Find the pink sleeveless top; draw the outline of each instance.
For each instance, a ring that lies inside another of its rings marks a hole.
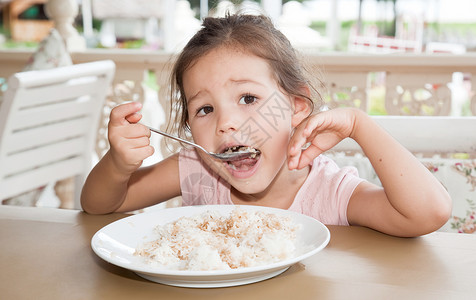
[[[339,168],[335,162],[322,154],[313,160],[310,172],[306,180],[298,192],[292,204],[288,209],[310,216],[327,225],[348,225],[347,216],[347,208],[349,200],[354,190],[363,179],[359,178],[357,170],[353,167]],[[227,204],[232,205],[230,185],[210,169],[206,165],[197,154],[195,150],[181,149],[179,156],[179,168],[183,206],[198,205]]]

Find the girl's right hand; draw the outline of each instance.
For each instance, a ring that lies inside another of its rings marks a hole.
[[[120,105],[112,109],[108,126],[108,138],[110,145],[110,154],[115,165],[119,172],[125,175],[130,175],[140,167],[144,159],[150,156],[154,153],[154,149],[150,144],[150,131],[146,126],[137,123],[143,116],[138,112],[143,106],[137,102],[131,102]]]
[[[355,121],[358,115],[363,113],[356,109],[344,108],[338,108],[314,114],[305,119],[296,127],[289,144],[288,157],[288,165],[289,169],[301,169],[310,164],[314,158],[338,144],[342,140],[348,137],[352,137],[352,133],[355,127]],[[308,142],[310,146],[303,150],[301,148]]]

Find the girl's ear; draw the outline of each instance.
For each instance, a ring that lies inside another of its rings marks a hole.
[[[306,87],[302,89],[303,95],[307,96],[308,98],[303,97],[299,96],[294,96],[292,97],[294,112],[292,118],[292,126],[295,127],[298,125],[306,118],[312,113],[312,104],[310,98],[310,91],[308,87]]]

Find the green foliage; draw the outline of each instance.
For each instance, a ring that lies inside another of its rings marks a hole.
[[[387,113],[385,107],[385,87],[383,86],[374,86],[374,87],[368,90],[369,103],[368,112],[371,115],[387,115]]]
[[[39,7],[35,5],[33,5],[25,10],[24,12],[20,14],[20,18],[23,19],[37,19],[38,14],[39,16],[40,11]]]
[[[146,44],[145,40],[139,39],[141,40],[129,40],[124,42],[123,44],[123,48],[130,49],[140,49],[146,45]]]
[[[325,35],[326,31],[326,23],[328,22],[322,21],[313,21],[309,27],[316,31],[318,31],[321,35]]]
[[[4,42],[5,43],[0,44],[0,49],[20,49],[25,48],[30,49],[34,49],[38,47],[38,42],[30,41],[16,41],[9,39]]]
[[[159,86],[157,83],[157,77],[154,71],[153,70],[149,70],[147,73],[143,83],[146,86],[154,91],[158,91],[159,90]]]

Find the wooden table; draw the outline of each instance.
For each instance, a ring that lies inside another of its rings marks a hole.
[[[476,299],[476,235],[435,233],[418,238],[398,238],[385,235],[366,228],[354,227],[330,226],[331,241],[324,250],[294,266],[275,278],[244,286],[210,289],[199,289],[172,287],[148,281],[130,271],[107,263],[93,253],[90,244],[93,234],[106,225],[127,215],[121,214],[96,216],[73,210],[0,206],[0,299],[7,299],[221,299],[375,299]]]

